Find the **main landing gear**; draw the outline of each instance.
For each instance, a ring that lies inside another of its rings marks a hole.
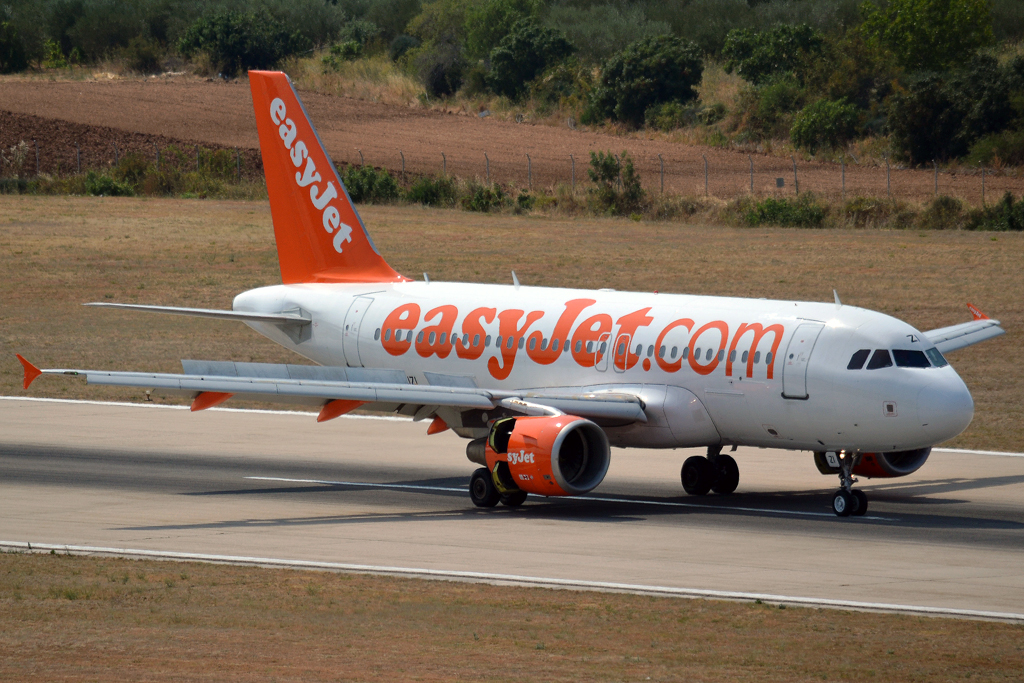
[[[866,494],[860,490],[855,490],[851,487],[857,481],[852,475],[852,470],[859,458],[859,454],[849,453],[840,453],[840,489],[835,492],[832,499],[832,508],[835,514],[840,517],[853,516],[862,516],[867,512],[868,502]]]
[[[475,506],[488,508],[496,506],[499,502],[508,507],[517,507],[523,504],[528,496],[527,492],[517,489],[512,489],[503,484],[501,488],[505,491],[500,490],[495,481],[502,474],[490,472],[485,466],[474,471],[470,481],[470,497]],[[499,466],[506,463],[498,463]]]
[[[687,459],[682,466],[681,477],[683,488],[690,495],[706,495],[710,490],[720,494],[729,494],[735,491],[738,485],[739,477],[739,470],[735,461],[731,456],[721,453],[722,446],[712,446],[708,448],[707,456],[693,456]]]

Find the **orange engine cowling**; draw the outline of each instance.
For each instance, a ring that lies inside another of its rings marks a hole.
[[[562,415],[550,417],[530,417],[506,418],[496,421],[487,440],[485,452],[487,467],[493,474],[499,489],[512,490],[519,489],[529,493],[547,496],[568,496],[588,493],[603,481],[610,463],[610,446],[604,431],[591,421],[576,416]]]
[[[870,478],[892,478],[906,476],[920,469],[930,455],[931,447],[906,451],[878,453],[863,453],[859,461],[852,471],[854,475]],[[839,463],[834,453],[815,452],[814,456],[817,467],[824,474],[836,474],[840,471]]]

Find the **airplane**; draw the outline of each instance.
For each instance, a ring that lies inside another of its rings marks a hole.
[[[183,374],[37,368],[18,354],[25,370],[24,389],[41,374],[84,376],[89,384],[135,387],[192,397],[192,411],[207,409],[234,397],[318,406],[318,423],[358,409],[393,412],[429,422],[428,435],[450,429],[467,440],[467,459],[479,466],[470,477],[469,496],[476,507],[521,506],[528,496],[574,496],[590,492],[605,479],[613,447],[707,449],[683,462],[680,481],[688,495],[731,494],[740,482],[738,464],[724,449],[747,446],[811,452],[819,472],[840,477],[831,507],[837,516],[864,515],[869,504],[855,477],[903,477],[920,469],[935,445],[957,436],[972,422],[974,406],[970,391],[942,354],[1004,334],[1000,324],[969,304],[973,320],[925,333],[894,317],[835,301],[828,303],[522,286],[513,271],[511,285],[414,281],[391,268],[376,248],[288,77],[282,72],[250,71],[249,76],[283,283],[243,292],[234,298],[231,311],[103,302],[85,305],[238,321],[317,365],[182,360]]]

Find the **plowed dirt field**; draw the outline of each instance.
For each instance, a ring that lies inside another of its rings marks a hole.
[[[588,131],[542,125],[518,124],[467,113],[456,114],[301,92],[306,108],[335,162],[360,163],[360,149],[365,163],[399,172],[403,169],[412,174],[447,172],[456,176],[485,178],[521,186],[546,187],[571,182],[574,157],[576,184],[584,185],[590,150],[630,151],[647,188],[657,193],[661,185],[661,158],[664,162],[664,190],[672,194],[700,195],[705,193],[705,157],[708,194],[727,199],[754,191],[759,194],[793,194],[795,168],[789,159]],[[48,81],[9,77],[0,81],[0,144],[8,147],[21,139],[38,141],[42,172],[74,169],[76,141],[83,146],[83,165],[112,163],[115,147],[153,153],[153,142],[248,150],[248,168],[256,171],[258,142],[248,82],[205,81],[192,78]],[[850,164],[845,169],[846,196],[891,196],[907,200],[927,201],[935,194],[936,178],[932,171],[892,168],[888,181],[885,166]],[[835,196],[842,194],[842,169],[838,164],[797,161],[796,172],[800,190]],[[981,173],[939,173],[938,191],[977,204],[983,199]],[[1008,190],[1019,196],[1024,190],[1024,177],[990,171],[984,180],[986,197],[991,202]],[[34,169],[33,151],[25,169]],[[784,179],[785,187],[778,189],[777,178]]]

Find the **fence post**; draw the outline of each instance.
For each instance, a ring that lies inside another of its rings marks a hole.
[[[986,169],[982,164],[981,168],[982,184],[982,202],[984,208],[986,204],[986,186],[985,181]]]
[[[841,160],[841,176],[842,194],[842,198],[844,202],[846,195],[845,184],[845,156]]]
[[[115,166],[119,164],[119,154],[116,142],[112,144],[114,149],[115,155]]]
[[[526,154],[528,162],[528,190],[532,192],[532,161],[529,154]]]
[[[575,195],[575,163],[574,156],[570,153],[571,167],[571,181],[572,191]]]
[[[486,152],[484,153],[485,159],[485,174],[486,172],[485,178],[487,183],[490,184],[489,173],[489,158]]]
[[[196,166],[197,174],[200,170],[200,153],[199,146],[197,145],[195,146],[196,156]]]
[[[708,196],[708,163],[706,155],[701,154],[704,162],[704,174],[705,196]]]
[[[795,191],[796,195],[799,195],[799,183],[797,171],[797,166],[794,155],[791,155],[792,164],[793,164],[794,181]]]
[[[241,175],[240,154],[238,148],[236,147],[236,169],[237,179],[239,183],[241,179]]]
[[[444,152],[442,152],[443,166],[443,175],[447,176],[446,165],[446,156]]]
[[[364,156],[361,150],[362,149],[357,149],[358,154],[359,152],[360,158],[360,165],[361,167],[365,166]]]
[[[40,173],[40,163],[38,143],[36,139],[33,139],[35,149],[36,165],[36,176],[38,177]]]
[[[156,170],[159,171],[160,167],[160,153],[159,148],[156,143],[152,143],[154,144],[156,164]]]
[[[752,155],[748,155],[748,159],[750,166],[750,192],[753,196],[754,192],[754,168],[752,159]]]
[[[664,161],[662,156],[659,152],[658,156],[660,163],[660,184],[661,194],[664,194]]]
[[[77,174],[81,175],[81,164],[80,145],[76,140],[76,160]]]
[[[886,195],[889,199],[893,199],[893,189],[892,184],[890,180],[889,167],[889,157],[886,157]]]
[[[400,150],[401,162],[402,169],[403,183],[406,182],[406,167],[405,162],[404,151]]]
[[[934,194],[937,198],[938,194],[938,186],[939,174],[937,164],[938,163],[933,161],[934,169]]]

